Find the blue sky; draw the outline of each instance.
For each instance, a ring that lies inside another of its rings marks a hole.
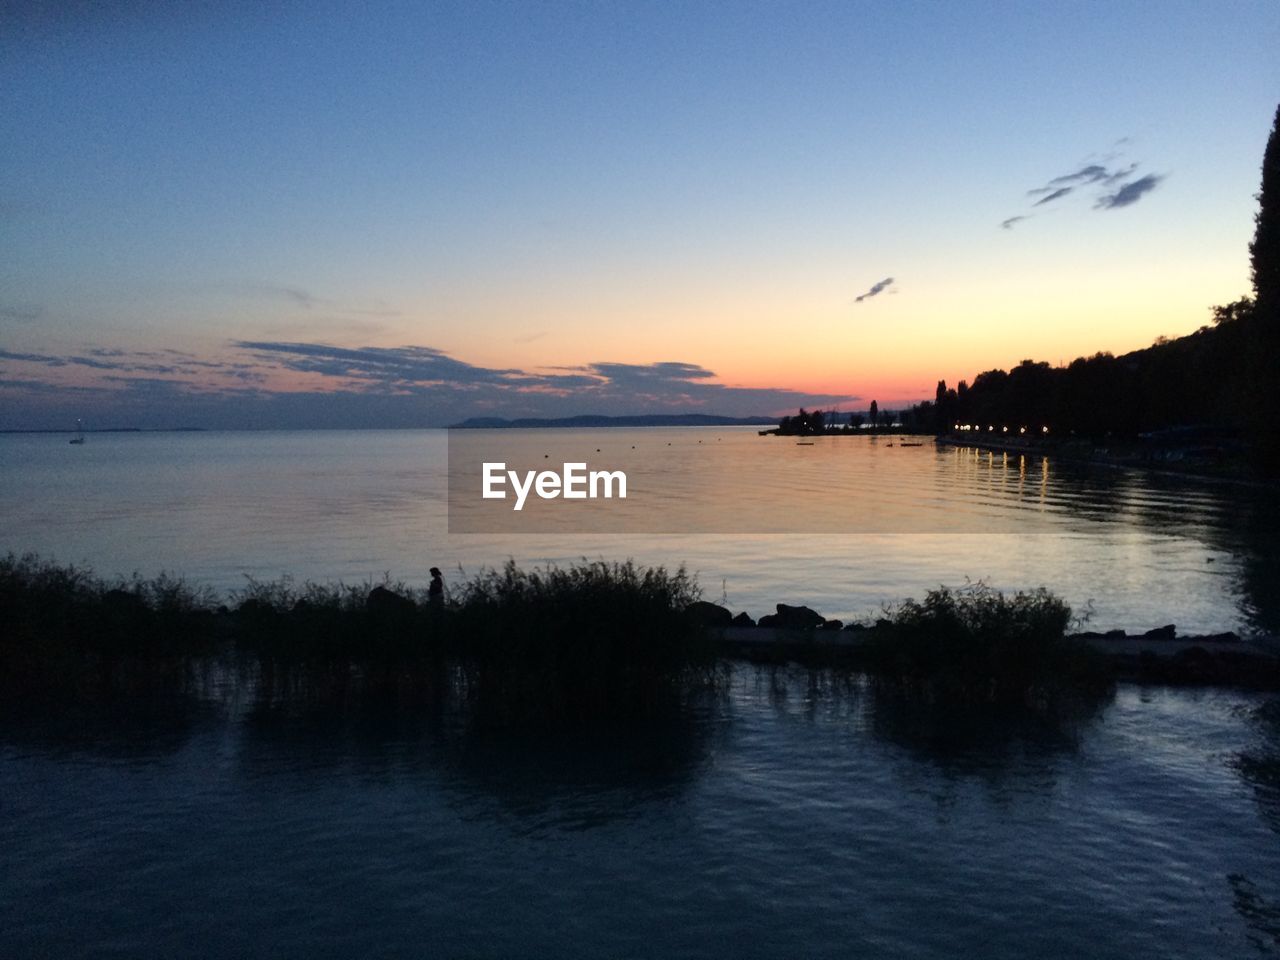
[[[1057,362],[1100,349],[1122,352],[1206,323],[1209,307],[1248,292],[1247,254],[1261,154],[1280,93],[1280,6],[1274,3],[482,4],[133,4],[108,13],[83,3],[13,13],[0,41],[0,243],[0,427],[57,426],[91,401],[107,425],[170,425],[179,414],[204,425],[329,424],[428,424],[471,412],[518,415],[687,409],[729,413],[772,412],[797,403],[899,402],[931,394],[933,385],[1029,357]],[[298,360],[325,351],[436,351],[470,370],[519,372],[452,379],[405,363],[323,367]],[[1028,193],[1094,166],[1116,180],[1061,180],[1069,194]],[[1146,178],[1136,202],[1109,208],[1098,201]],[[146,358],[167,351],[207,366],[175,367]],[[855,300],[890,277],[879,295]]]

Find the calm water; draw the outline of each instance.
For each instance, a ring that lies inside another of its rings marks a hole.
[[[446,437],[444,431],[207,433],[92,435],[83,447],[69,446],[65,436],[0,436],[0,550],[35,551],[60,560],[87,563],[103,574],[176,572],[224,591],[245,585],[245,577],[360,581],[386,573],[422,585],[432,564],[450,576],[513,558],[526,563],[600,557],[687,566],[699,573],[706,595],[759,617],[777,602],[806,603],[834,618],[866,617],[885,604],[970,578],[1008,589],[1047,585],[1081,612],[1091,608],[1095,628],[1147,628],[1173,622],[1185,631],[1280,629],[1280,505],[1269,491],[1113,470],[1087,470],[969,450],[891,447],[867,438],[821,438],[811,448],[741,429],[532,431],[530,442],[554,444],[557,456],[591,458],[596,447],[615,448],[638,460],[685,465],[669,472],[679,499],[704,504],[703,528],[755,530],[814,528],[860,529],[864,519],[877,533],[448,535],[446,501]],[[613,501],[608,509],[628,509],[633,501]]]
[[[6,956],[545,956],[1240,957],[1280,953],[1280,702],[1252,694],[1124,688],[1099,715],[1056,727],[1024,719],[941,716],[801,673],[770,674],[739,666],[727,693],[702,702],[651,735],[575,739],[465,735],[396,711],[288,715],[227,701],[160,721],[67,717],[0,725],[0,951]]]
[[[736,667],[726,688],[642,734],[559,737],[479,735],[393,702],[268,709],[247,689],[210,683],[159,713],[135,702],[38,716],[0,715],[0,956],[910,956],[1239,957],[1280,952],[1280,699],[1256,694],[1124,687],[1095,713],[1055,725],[1024,716],[948,715],[824,676]],[[425,568],[599,557],[691,566],[711,595],[759,615],[779,600],[808,603],[833,616],[867,615],[886,602],[971,576],[1005,588],[1047,585],[1081,608],[1092,599],[1097,626],[1148,627],[1172,621],[1187,629],[1275,627],[1276,505],[1252,490],[1107,471],[1079,471],[967,451],[889,448],[858,438],[768,446],[751,431],[630,431],[625,445],[685,446],[717,475],[751,487],[724,499],[819,514],[840,507],[906,517],[917,506],[962,517],[966,532],[770,535],[448,536],[443,435],[437,432],[100,435],[75,448],[62,437],[0,437],[0,547],[90,564],[103,574],[173,571],[225,590],[252,576],[360,580],[389,572],[422,583]],[[975,520],[1003,515],[1030,514],[1049,534],[978,533]],[[817,456],[832,466],[823,485],[790,484]],[[613,433],[559,436],[565,448],[623,441]]]

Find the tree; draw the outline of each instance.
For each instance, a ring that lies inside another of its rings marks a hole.
[[[1258,306],[1274,320],[1280,307],[1280,107],[1279,105],[1263,158],[1260,193],[1256,196],[1260,206],[1255,216],[1255,235],[1249,246],[1253,285]]]
[[[1260,191],[1257,196],[1259,208],[1255,216],[1255,235],[1249,246],[1252,276],[1255,294],[1250,325],[1247,406],[1255,455],[1260,467],[1268,474],[1280,476],[1280,395],[1277,390],[1280,356],[1280,106],[1278,109],[1263,157]]]
[[[1247,322],[1252,316],[1254,301],[1246,296],[1229,304],[1212,307],[1213,323],[1216,327],[1225,324],[1233,324],[1243,321]]]

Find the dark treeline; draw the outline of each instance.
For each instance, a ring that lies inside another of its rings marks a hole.
[[[1059,367],[1029,359],[1010,370],[990,369],[952,387],[940,380],[933,398],[896,413],[878,410],[874,400],[865,415],[802,411],[783,420],[776,433],[802,435],[882,429],[941,434],[976,430],[1000,435],[1081,439],[1128,438],[1180,428],[1204,428],[1217,434],[1214,443],[1220,447],[1224,438],[1237,435],[1246,443],[1257,467],[1274,477],[1280,473],[1280,261],[1280,107],[1263,158],[1255,235],[1249,247],[1254,294],[1211,309],[1212,321],[1186,337],[1158,339],[1152,346],[1118,356],[1103,351]]]
[[[1183,338],[1158,340],[1153,346],[1117,357],[1104,353],[1078,358],[1063,368],[1028,360],[1011,370],[990,370],[952,389],[940,381],[933,401],[916,405],[905,419],[921,425],[932,421],[939,434],[962,428],[1087,437],[1132,436],[1179,427],[1204,426],[1241,434],[1248,442],[1257,465],[1270,475],[1280,474],[1280,394],[1277,365],[1280,360],[1280,111],[1278,107],[1264,155],[1254,240],[1249,245],[1254,295],[1212,309],[1212,323]]]
[[[1251,398],[1240,370],[1249,344],[1248,300],[1214,309],[1215,324],[1176,340],[1160,340],[1151,347],[1119,356],[1101,352],[1060,367],[1027,359],[1009,371],[994,369],[979,374],[970,385],[963,380],[953,389],[940,381],[934,401],[913,406],[908,420],[921,425],[932,424],[939,434],[966,427],[1038,434],[1044,431],[1093,438],[1128,436],[1182,426],[1203,425],[1230,429],[1238,426]]]
[[[1033,435],[1076,436],[1083,438],[1128,437],[1177,427],[1204,426],[1234,433],[1252,426],[1266,432],[1280,422],[1263,416],[1273,402],[1246,371],[1258,337],[1255,300],[1246,298],[1212,310],[1214,322],[1185,337],[1159,340],[1150,347],[1119,356],[1104,351],[1060,367],[1027,359],[1011,370],[991,369],[953,387],[940,380],[935,397],[901,411],[878,411],[873,415],[800,410],[797,415],[783,418],[777,432],[787,436],[884,429],[906,432],[948,434],[959,428]]]
[[[801,410],[795,415],[783,418],[776,432],[782,435],[808,435],[885,430],[916,433],[945,434],[964,428],[1040,436],[1046,431],[1057,437],[1073,435],[1084,438],[1135,437],[1142,433],[1195,425],[1233,431],[1243,426],[1257,397],[1243,371],[1252,340],[1253,301],[1246,299],[1213,310],[1213,323],[1184,338],[1157,341],[1153,346],[1119,356],[1104,352],[1076,359],[1064,367],[1026,359],[1011,370],[994,369],[978,374],[971,384],[962,380],[953,388],[939,381],[935,398],[900,411],[880,410],[870,415]]]

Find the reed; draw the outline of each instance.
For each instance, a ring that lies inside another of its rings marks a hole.
[[[886,615],[869,633],[859,652],[860,665],[881,682],[921,690],[930,696],[999,702],[1036,701],[1063,691],[1106,692],[1113,682],[1104,656],[1065,632],[1073,620],[1070,606],[1044,588],[1007,595],[978,582],[961,588],[942,587],[928,593],[923,601],[908,600],[886,610]]]

